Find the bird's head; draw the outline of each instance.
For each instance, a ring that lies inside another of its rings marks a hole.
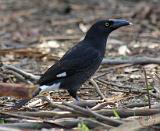
[[[107,20],[103,20],[99,21],[92,25],[90,29],[89,30],[88,29],[87,36],[95,37],[93,36],[98,37],[97,35],[101,36],[105,36],[105,37],[107,36],[113,31],[119,28],[125,26],[133,24],[128,21],[123,19],[109,19]]]

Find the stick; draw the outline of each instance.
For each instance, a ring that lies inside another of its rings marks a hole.
[[[91,116],[100,121],[105,121],[102,123],[108,124],[106,125],[116,126],[120,126],[118,125],[122,124],[122,122],[118,120],[114,120],[108,117],[104,116],[101,115],[95,112],[93,112],[84,108],[80,107],[79,106],[64,102],[62,103],[65,105],[71,107],[75,110],[82,112],[82,113],[87,115],[90,116]]]
[[[39,130],[43,128],[48,128],[46,129],[55,128],[63,128],[68,129],[77,127],[78,123],[79,123],[83,122],[86,126],[90,128],[94,128],[98,126],[105,127],[103,128],[109,129],[113,127],[102,123],[98,121],[87,118],[78,118],[80,119],[74,118],[62,118],[60,119],[53,120],[47,121],[39,121],[27,122],[23,122],[7,124],[1,124],[0,127],[1,130],[1,127],[11,128],[28,129],[28,130],[39,129]],[[25,121],[24,119],[23,121]],[[16,129],[15,131],[17,131]]]
[[[130,92],[135,93],[140,93],[144,94],[148,92],[146,90],[142,90],[138,88],[139,89],[134,88],[131,86],[127,86],[121,85],[111,82],[102,80],[102,79],[99,78],[97,79],[100,83],[101,81],[104,85],[107,84],[118,87],[119,88],[125,88],[125,90],[115,89],[111,88],[115,91],[116,91],[128,93]],[[160,99],[160,96],[155,94],[151,92],[149,92],[150,95],[155,98]],[[129,90],[126,90],[127,89]]]
[[[47,101],[52,108],[58,108],[62,110],[68,111],[73,113],[77,113],[80,114],[78,113],[82,114],[81,113],[75,110],[74,110],[71,108],[67,106],[63,105],[56,104],[52,102],[46,97],[42,96],[42,99]]]
[[[158,109],[132,109],[134,110],[130,109],[116,109],[116,112],[119,114],[120,118],[124,118],[132,116],[146,116],[155,114],[160,113],[160,110]],[[114,116],[113,110],[111,109],[103,109],[95,111],[96,112],[104,116]]]
[[[41,120],[38,118],[29,116],[25,116],[21,114],[20,115],[18,114],[6,112],[2,112],[0,111],[1,118],[2,117],[7,116],[13,117],[16,118],[26,119],[35,120]],[[2,116],[2,115],[3,115],[4,116]]]
[[[98,110],[102,109],[106,106],[110,104],[114,105],[112,104],[114,104],[115,107],[115,104],[110,102],[105,102],[103,103],[99,103],[95,106],[90,109],[94,110]]]
[[[129,89],[133,89],[133,87],[132,86],[128,86],[117,84],[114,82],[107,81],[100,79],[102,78],[99,78],[95,79],[105,84],[115,86],[119,88]]]
[[[26,129],[27,127],[28,131],[30,128],[30,130],[37,129],[47,128],[48,129],[53,128],[60,127],[60,126],[53,124],[55,123],[50,123],[40,122],[34,121],[36,122],[22,122],[16,123],[6,124],[2,124],[1,123],[0,128],[2,127],[15,128],[22,129]]]
[[[148,83],[147,76],[145,68],[142,68],[144,73],[145,81],[145,85],[147,90],[148,100],[149,108],[151,108],[151,101],[150,96]]]
[[[8,74],[13,74],[17,80],[21,81],[23,83],[30,84],[34,83],[32,82],[29,80],[28,80],[25,78],[20,74],[14,71],[10,70],[8,71],[4,71]]]
[[[102,99],[105,99],[105,97],[99,88],[99,87],[95,81],[93,81],[95,80],[91,78],[90,81],[94,86],[97,92]]]
[[[69,117],[67,116],[71,115],[73,114],[68,111],[44,111],[32,112],[34,111],[30,112],[25,112],[27,111],[23,112],[25,111],[19,111],[21,112],[16,112],[17,114],[21,114],[27,116],[37,117],[48,118],[58,116],[62,116],[65,117],[63,116]]]
[[[83,122],[86,123],[87,121],[88,124],[87,124],[90,128],[92,126],[93,128],[93,125],[95,129],[97,126],[98,126],[106,128],[104,129],[109,129],[113,127],[109,125],[107,125],[105,124],[96,120],[91,119],[87,118],[82,118]],[[89,126],[89,123],[94,123],[90,125]]]
[[[127,131],[129,129],[131,131],[139,130],[139,129],[148,127],[149,126],[155,125],[160,123],[160,114],[155,114],[157,115],[146,116],[142,117],[138,117],[140,118],[129,122],[127,122],[125,123],[116,128],[111,129],[110,131]]]
[[[2,68],[6,69],[11,70],[21,75],[27,79],[29,79],[35,81],[39,80],[40,76],[34,75],[30,73],[24,71],[11,65],[2,65]]]
[[[148,103],[144,102],[145,103],[130,103],[126,105],[123,106],[129,108],[139,107],[143,107],[148,106]]]
[[[132,58],[124,59],[106,59],[104,58],[101,64],[104,65],[104,64],[111,65],[126,64],[131,64],[136,65],[134,64],[138,65],[139,63],[139,65],[152,64],[160,64],[160,58],[156,58],[142,57],[130,57]]]
[[[67,101],[67,102],[77,105],[81,107],[86,107],[87,106],[88,107],[92,107],[98,104],[98,103],[102,103],[104,101],[102,100],[82,100],[80,101],[75,101],[77,102],[73,101]],[[58,104],[62,104],[62,102],[55,102],[57,101],[51,103]],[[31,105],[32,107],[32,103],[30,103],[29,106]],[[39,101],[39,100],[38,99],[38,101]],[[34,103],[34,105],[35,105],[35,104]]]
[[[113,126],[110,126],[96,120],[93,120],[88,118],[80,117],[81,118],[76,119],[78,118],[74,119],[76,118],[63,118],[55,120],[54,123],[61,125],[68,128],[72,128],[77,127],[78,123],[82,123],[82,122],[88,127],[92,129],[93,128],[97,127],[98,126],[102,126],[106,128],[107,129],[109,129]]]
[[[84,115],[79,113],[79,114],[76,112],[68,111],[47,111],[29,112],[17,111],[19,112],[12,112],[14,113],[18,113],[16,114],[22,115],[34,117],[40,117],[44,118],[51,117],[57,118],[61,117],[60,118],[66,117],[83,116],[84,118]],[[158,109],[116,109],[116,111],[122,119],[123,118],[124,118],[132,116],[145,116],[152,115],[160,113],[160,110]],[[106,116],[110,117],[115,116],[115,115],[112,109],[103,109],[99,110],[95,110],[93,111],[103,116]],[[72,109],[74,108],[69,107]],[[61,106],[59,109],[61,108],[62,110]],[[67,107],[69,108],[68,105]],[[64,108],[62,109],[64,110]]]

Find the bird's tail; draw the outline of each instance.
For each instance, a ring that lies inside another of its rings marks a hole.
[[[38,88],[32,93],[32,98],[25,99],[19,100],[17,101],[12,109],[18,109],[25,105],[25,104],[31,100],[31,99],[39,94],[41,90],[42,89]]]
[[[42,89],[40,88],[38,88],[32,93],[32,97],[34,97],[38,95],[40,93]]]
[[[22,100],[18,100],[12,108],[13,109],[19,109],[27,103],[30,99],[20,99]]]

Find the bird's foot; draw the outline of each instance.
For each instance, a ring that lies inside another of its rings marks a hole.
[[[81,101],[81,100],[77,95],[75,99],[77,100],[75,101]]]
[[[78,104],[81,100],[77,95],[73,101],[73,104]]]

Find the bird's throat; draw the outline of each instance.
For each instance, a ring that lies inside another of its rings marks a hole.
[[[91,46],[95,48],[95,49],[100,51],[101,55],[104,56],[106,47],[107,40],[108,36],[104,36],[98,37],[94,36],[92,37],[91,35],[89,40],[87,37],[87,43],[91,44]]]

